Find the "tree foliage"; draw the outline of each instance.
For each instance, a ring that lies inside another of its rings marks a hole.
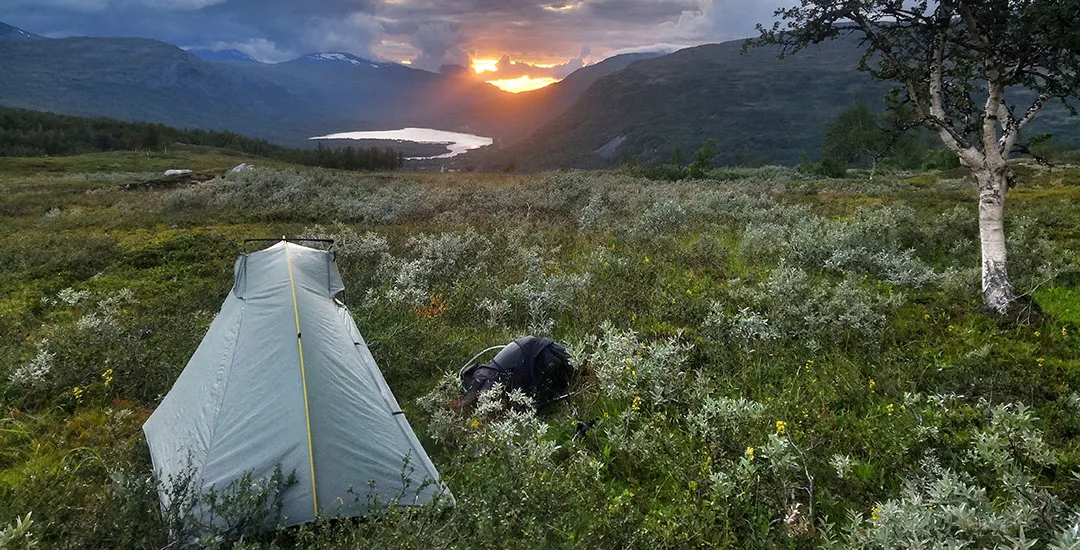
[[[1080,0],[916,0],[801,0],[800,5],[775,12],[786,25],[777,22],[769,29],[760,26],[759,44],[781,44],[783,56],[848,33],[861,37],[865,51],[859,67],[877,78],[899,84],[899,90],[891,95],[894,104],[908,106],[920,123],[937,133],[944,145],[971,171],[978,184],[982,287],[985,306],[1003,315],[1015,310],[1016,296],[1008,275],[1004,225],[1005,196],[1014,183],[1007,161],[1016,148],[1023,149],[1020,134],[1050,100],[1058,99],[1073,113],[1067,101],[1080,96],[1080,29],[1074,24],[1080,17]]]
[[[825,174],[832,177],[841,177],[851,164],[864,160],[871,160],[876,164],[888,150],[889,135],[879,124],[878,116],[865,104],[860,101],[841,113],[827,128],[822,153],[822,167]]]
[[[695,151],[693,158],[688,167],[689,175],[694,178],[703,178],[707,173],[715,168],[715,159],[719,154],[716,142],[713,138],[707,138],[702,147]]]
[[[905,2],[894,0],[802,0],[799,6],[776,11],[781,20],[768,29],[760,25],[758,44],[781,44],[783,56],[793,54],[807,46],[847,34],[860,35],[866,50],[859,67],[877,78],[898,83],[900,100],[911,107],[919,121],[938,132],[944,142],[969,165],[976,165],[978,153],[990,149],[1006,157],[1014,148],[1021,132],[1048,101],[1058,99],[1073,111],[1066,101],[1080,97],[1080,28],[1074,24],[1080,17],[1080,0],[956,0]]]

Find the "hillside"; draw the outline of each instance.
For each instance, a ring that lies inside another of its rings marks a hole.
[[[1080,170],[1017,165],[1018,185],[1009,195],[1010,276],[1042,309],[1020,319],[997,319],[980,313],[976,192],[961,172],[819,180],[786,168],[716,170],[704,181],[665,183],[608,172],[568,172],[531,175],[359,174],[294,166],[212,149],[182,147],[163,153],[112,152],[69,157],[0,158],[0,538],[45,548],[182,548],[168,536],[191,517],[181,505],[161,510],[141,425],[177,379],[233,286],[233,266],[244,238],[282,235],[333,238],[348,307],[401,408],[456,499],[456,508],[410,509],[379,501],[366,521],[334,521],[251,534],[289,484],[271,485],[262,471],[238,486],[220,487],[213,505],[223,518],[206,537],[220,548],[243,536],[245,548],[788,548],[893,548],[914,537],[918,547],[1005,547],[1020,534],[1066,548],[1080,496],[1080,265],[1073,251],[1080,246]],[[580,372],[569,398],[541,412],[506,408],[502,395],[486,398],[484,407],[457,414],[446,405],[461,394],[456,369],[476,352],[524,334],[548,336],[571,347]],[[193,168],[208,178],[198,184],[142,185],[167,168]],[[370,485],[358,478],[353,496],[365,504]],[[296,338],[291,324],[265,339]],[[238,162],[256,163],[254,171],[227,173]],[[977,521],[996,527],[964,529]],[[403,504],[415,488],[401,488]]]
[[[44,38],[13,26],[0,22],[0,41],[16,41],[39,40]]]
[[[152,40],[133,38],[66,38],[44,40],[0,41],[0,92],[0,104],[10,106],[75,114],[164,123],[172,126],[227,130],[277,141],[296,135],[295,127],[307,124],[304,114],[297,109],[301,99],[273,82],[240,74],[223,65],[204,61],[172,45]]]
[[[858,98],[872,105],[880,104],[885,88],[854,70],[862,53],[853,42],[833,41],[785,60],[778,60],[773,49],[755,49],[741,55],[741,40],[686,49],[659,58],[641,61],[595,82],[566,113],[541,128],[525,142],[502,153],[501,158],[513,158],[522,169],[539,169],[553,166],[578,167],[612,166],[625,154],[646,161],[669,161],[676,146],[687,156],[709,138],[717,140],[721,154],[718,161],[729,163],[738,158],[751,163],[797,164],[802,154],[814,155],[828,122]]]

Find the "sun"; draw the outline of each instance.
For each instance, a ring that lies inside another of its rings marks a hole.
[[[511,79],[490,80],[486,82],[506,91],[512,93],[518,93],[536,90],[558,82],[558,79],[546,77],[533,78],[526,76]]]
[[[518,93],[530,91],[542,88],[559,81],[559,79],[547,77],[536,77],[523,76],[512,79],[496,79],[486,80],[486,82],[510,93]],[[499,59],[489,58],[473,58],[471,63],[473,72],[481,76],[485,73],[490,72],[494,73],[498,71]],[[554,65],[535,64],[536,67],[549,67]]]

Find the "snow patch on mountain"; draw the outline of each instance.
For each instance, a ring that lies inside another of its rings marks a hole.
[[[374,63],[368,60],[363,59],[350,54],[338,52],[326,52],[307,55],[301,59],[305,60],[323,63],[344,63],[359,67],[368,66],[375,68],[381,67],[382,65]]]

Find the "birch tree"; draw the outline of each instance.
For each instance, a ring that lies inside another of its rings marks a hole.
[[[805,47],[847,34],[857,35],[865,52],[859,67],[879,79],[895,82],[903,103],[911,107],[920,122],[934,132],[964,166],[970,169],[978,185],[982,296],[986,306],[1003,315],[1015,304],[1016,294],[1008,275],[1004,225],[1005,199],[1013,177],[1006,160],[1018,149],[1022,132],[1049,102],[1058,100],[1075,115],[1067,101],[1078,97],[1080,78],[1080,0],[854,0],[802,0],[799,6],[777,10],[778,21],[770,28],[758,26],[761,36],[751,43],[781,45],[783,56],[794,54]]]

